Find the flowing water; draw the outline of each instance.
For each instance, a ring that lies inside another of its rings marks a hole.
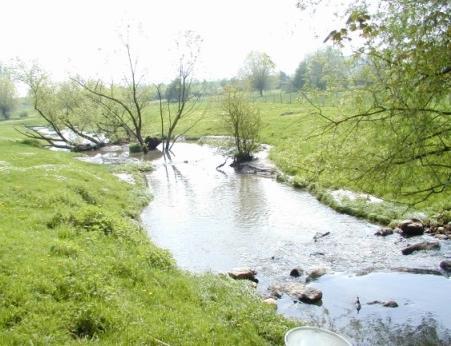
[[[288,275],[293,267],[300,267],[306,270],[316,267],[327,268],[327,274],[310,284],[323,291],[322,305],[311,305],[295,302],[286,295],[278,300],[278,312],[316,326],[324,327],[340,333],[357,345],[420,345],[451,344],[451,281],[443,275],[423,275],[401,272],[399,268],[415,268],[437,270],[441,260],[451,257],[451,245],[449,241],[441,241],[441,249],[437,251],[420,252],[407,256],[401,255],[401,249],[410,243],[429,238],[425,236],[407,240],[395,234],[384,238],[374,236],[377,226],[356,218],[338,213],[317,201],[311,194],[277,182],[273,179],[237,173],[225,164],[221,172],[214,168],[225,161],[219,150],[205,145],[181,143],[174,146],[175,155],[170,162],[161,157],[154,160],[155,170],[147,176],[154,198],[142,214],[142,220],[152,240],[161,247],[169,250],[177,261],[178,266],[192,272],[226,272],[235,267],[249,266],[257,270],[259,282],[257,290],[263,297],[272,283],[287,281],[303,282],[304,278],[293,279]],[[378,304],[370,305],[366,303],[376,300],[382,301],[395,300],[400,307],[390,308]],[[363,306],[358,312],[354,303],[358,295]],[[330,234],[315,241],[314,235],[330,232]]]

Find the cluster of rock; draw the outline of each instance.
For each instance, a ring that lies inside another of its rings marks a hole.
[[[268,288],[269,296],[264,299],[264,303],[275,306],[277,306],[277,299],[281,298],[283,294],[285,294],[296,300],[309,304],[313,304],[320,303],[322,298],[322,292],[318,289],[307,285],[307,283],[320,277],[326,273],[325,268],[314,268],[306,273],[305,282],[306,283],[290,281],[275,283]],[[256,277],[257,273],[253,268],[243,267],[245,268],[236,268],[227,273],[232,279],[239,280],[250,280],[257,284],[258,280]],[[290,277],[297,278],[304,274],[304,269],[297,267],[291,270]]]
[[[400,222],[394,230],[390,228],[385,227],[378,230],[375,235],[384,237],[392,234],[397,233],[406,238],[423,235],[425,232],[425,227],[421,221],[417,219],[408,219]],[[433,250],[441,248],[439,242],[435,241],[431,242],[427,241],[422,241],[408,246],[402,250],[402,255],[408,255],[413,253],[413,252],[425,250]]]
[[[386,307],[395,308],[399,306],[397,302],[392,300],[386,301],[380,301],[377,300],[369,302],[368,301],[367,305],[371,305],[378,304],[384,306],[382,307]]]
[[[320,277],[326,273],[326,268],[314,268],[306,272],[305,283],[290,281],[272,284],[269,288],[270,296],[271,299],[278,299],[284,294],[285,294],[296,300],[309,304],[313,304],[320,303],[322,299],[322,291],[306,284]],[[304,270],[299,267],[295,267],[290,272],[290,276],[294,278],[299,278],[304,274]]]
[[[440,263],[440,267],[445,271],[447,272],[451,272],[451,260],[445,260]]]
[[[403,221],[399,223],[395,229],[390,228],[388,227],[384,227],[378,230],[375,234],[377,236],[383,236],[383,237],[397,233],[404,237],[411,237],[416,236],[423,235],[425,231],[425,227],[421,221],[417,219],[409,219]]]
[[[421,242],[408,246],[402,250],[402,255],[407,255],[411,254],[416,251],[429,250],[433,250],[440,249],[440,245],[439,242],[435,241],[431,242],[426,241],[422,242]]]
[[[385,237],[397,233],[406,238],[424,235],[424,233],[429,233],[441,240],[447,240],[451,234],[451,223],[441,226],[431,226],[427,227],[418,219],[408,219],[399,223],[395,229],[385,227],[378,230],[374,235]],[[437,241],[422,241],[409,245],[401,250],[403,255],[409,255],[417,251],[436,250],[440,249],[440,243]],[[443,261],[440,265],[441,269],[447,272],[451,272],[451,261]]]
[[[248,280],[259,283],[257,277],[256,279],[257,272],[253,269],[246,267],[242,267],[244,268],[236,268],[229,272],[228,271],[228,275],[233,279],[238,280]]]
[[[424,232],[429,233],[440,240],[446,240],[451,239],[451,223],[449,223],[445,225],[432,225]]]
[[[298,282],[284,282],[274,284],[269,288],[270,292],[271,298],[275,299],[280,298],[282,294],[286,294],[293,298],[302,302],[310,304],[319,302],[322,298],[322,292],[318,289],[314,288]]]
[[[426,233],[430,234],[440,240],[446,240],[451,239],[451,223],[443,225],[425,225],[422,221],[418,219],[412,218],[403,221],[399,223],[395,229],[384,227],[378,230],[374,235],[381,236],[386,236],[398,233],[404,237],[410,237],[422,235]]]

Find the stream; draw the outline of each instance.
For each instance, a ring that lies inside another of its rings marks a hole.
[[[152,241],[171,252],[180,268],[195,273],[209,272],[224,273],[235,267],[253,267],[257,272],[258,284],[256,290],[263,296],[268,295],[268,286],[278,282],[304,282],[305,275],[295,279],[289,276],[291,268],[300,267],[306,271],[316,267],[326,268],[327,274],[308,284],[323,291],[322,304],[312,305],[296,302],[285,294],[277,302],[277,312],[303,322],[308,325],[320,326],[340,333],[356,345],[451,345],[451,282],[445,275],[417,274],[402,271],[408,268],[438,270],[439,261],[451,257],[451,241],[440,241],[440,250],[422,251],[406,256],[401,255],[401,249],[414,242],[433,239],[426,235],[405,240],[397,234],[385,237],[377,237],[373,234],[379,227],[354,217],[338,213],[321,203],[312,195],[271,179],[251,174],[239,174],[226,164],[219,172],[214,168],[225,161],[219,150],[211,146],[188,143],[177,143],[174,147],[175,156],[168,162],[161,156],[153,159],[154,169],[147,177],[154,199],[141,215],[143,223]],[[374,300],[384,301],[393,300],[399,304],[397,308],[384,307],[379,304],[367,305]],[[362,309],[358,312],[354,303],[358,295]],[[331,233],[314,241],[314,235],[327,233]]]

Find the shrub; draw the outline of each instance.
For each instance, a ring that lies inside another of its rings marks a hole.
[[[67,244],[54,244],[56,245],[52,245],[50,249],[50,253],[55,256],[68,257],[77,257],[78,251],[73,247]]]
[[[54,229],[62,225],[66,224],[74,226],[79,229],[89,231],[100,232],[106,235],[113,233],[114,228],[114,221],[113,216],[107,215],[101,208],[91,205],[79,209],[75,212],[71,212],[69,215],[58,212],[47,222],[47,226],[51,229]]]
[[[81,196],[81,197],[86,203],[94,205],[97,203],[95,198],[85,187],[81,186],[76,186],[75,188],[74,186],[74,191]]]
[[[261,126],[261,117],[259,111],[248,102],[241,93],[233,89],[228,89],[227,94],[223,103],[223,108],[225,112],[224,118],[226,126],[231,134],[234,138],[235,154],[235,161],[238,162],[248,161],[252,159],[252,155],[258,148],[258,139]]]
[[[42,147],[42,145],[40,141],[36,139],[32,139],[28,138],[29,139],[24,139],[20,142],[23,144],[28,145],[35,147]]]
[[[101,232],[107,235],[112,233],[114,228],[113,221],[112,217],[106,215],[100,208],[91,206],[80,209],[81,210],[76,214],[71,216],[71,223],[76,226],[88,231]]]
[[[74,338],[88,339],[92,339],[100,334],[105,332],[109,326],[109,322],[105,317],[89,308],[79,311],[74,320],[72,327],[71,326],[70,331]]]
[[[143,151],[143,149],[140,144],[136,143],[131,143],[133,144],[129,144],[129,152],[132,153],[139,153]]]

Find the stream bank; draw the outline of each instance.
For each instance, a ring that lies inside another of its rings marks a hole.
[[[379,340],[382,345],[389,339],[396,344],[402,339],[408,343],[451,342],[449,326],[451,321],[442,308],[451,303],[446,293],[451,287],[449,280],[439,266],[442,260],[451,257],[451,246],[448,241],[440,241],[440,249],[432,251],[421,251],[405,257],[401,252],[409,243],[434,239],[428,234],[408,239],[396,234],[386,237],[374,236],[379,227],[364,220],[338,213],[321,203],[308,192],[294,189],[275,180],[250,174],[237,174],[234,169],[225,166],[219,172],[214,168],[224,161],[221,151],[207,145],[180,143],[174,147],[175,156],[172,161],[157,160],[153,162],[155,169],[147,177],[155,199],[142,213],[141,218],[153,241],[171,252],[181,268],[198,273],[225,273],[236,267],[251,267],[257,271],[257,292],[264,298],[269,295],[268,288],[275,283],[305,283],[306,275],[295,278],[288,275],[293,268],[300,267],[306,272],[316,268],[325,268],[326,274],[309,282],[310,286],[321,290],[324,294],[321,303],[316,305],[304,304],[284,294],[277,301],[278,313],[337,331],[351,339],[356,344],[371,344],[371,340]],[[397,301],[398,308],[388,308],[370,301]],[[360,299],[362,307],[358,312],[354,306],[357,295]],[[414,272],[439,274],[414,274]],[[413,284],[416,290],[409,289]],[[326,237],[317,236],[328,233]]]
[[[10,121],[0,123],[0,240],[2,245],[0,255],[0,344],[11,345],[41,344],[66,345],[85,343],[136,345],[177,344],[209,345],[213,344],[251,344],[266,345],[283,344],[283,334],[294,325],[260,302],[250,290],[240,283],[210,275],[194,275],[178,269],[169,253],[152,243],[138,221],[140,212],[149,201],[148,191],[138,173],[134,184],[121,182],[119,178],[112,175],[113,168],[85,163],[74,159],[75,154],[50,151],[23,143]],[[131,168],[127,173],[135,174]]]
[[[251,173],[239,174],[225,164],[221,170],[214,169],[225,160],[223,154],[218,148],[190,143],[179,143],[175,145],[173,159],[169,161],[162,157],[150,158],[155,169],[146,176],[155,199],[142,213],[141,218],[151,238],[157,245],[170,251],[180,268],[196,273],[225,273],[236,267],[248,266],[256,270],[256,290],[264,299],[270,295],[270,287],[276,284],[303,284],[308,281],[308,286],[322,291],[322,299],[316,304],[306,304],[283,293],[275,302],[279,313],[313,325],[329,328],[343,334],[358,345],[375,344],[446,344],[451,342],[450,330],[451,320],[445,309],[451,302],[446,292],[451,288],[447,273],[438,265],[444,260],[451,258],[451,246],[447,240],[439,240],[439,248],[404,256],[401,251],[412,243],[437,241],[427,233],[408,239],[396,233],[385,236],[374,235],[381,228],[364,220],[336,212],[321,203],[309,193]],[[300,268],[304,273],[319,269],[325,274],[308,280],[309,275],[289,276],[292,268]],[[360,307],[356,308],[357,296]]]

